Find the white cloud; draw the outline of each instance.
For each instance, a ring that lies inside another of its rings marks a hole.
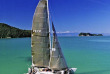
[[[63,32],[56,32],[59,33],[70,33],[70,31],[65,31]]]
[[[77,31],[64,31],[62,32],[56,32],[59,33],[80,33]]]

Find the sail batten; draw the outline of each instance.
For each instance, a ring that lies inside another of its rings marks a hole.
[[[48,14],[49,16],[48,11],[47,4],[47,0],[40,0],[34,14],[33,20],[32,31],[32,38],[31,42],[32,46],[32,59],[33,59],[32,61],[35,66],[42,67],[47,67],[49,66],[50,54],[50,46],[49,31],[49,22],[48,24],[49,19]]]

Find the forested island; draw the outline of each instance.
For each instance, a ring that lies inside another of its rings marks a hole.
[[[0,38],[20,38],[27,37],[31,37],[31,30],[24,30],[10,26],[9,25],[4,23],[0,23]]]
[[[104,36],[101,34],[97,34],[85,33],[80,33],[79,36]]]

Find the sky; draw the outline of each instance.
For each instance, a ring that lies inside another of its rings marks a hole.
[[[50,14],[54,23],[55,27],[58,33],[59,32],[68,32],[66,33],[73,32],[71,33],[78,32],[82,32],[99,33],[110,33],[110,0],[49,0],[49,6]],[[14,27],[20,28],[21,29],[30,30],[32,25],[32,21],[35,9],[37,5],[39,0],[0,0],[0,23],[5,23],[10,25]]]

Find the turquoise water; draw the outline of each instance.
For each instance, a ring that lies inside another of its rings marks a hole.
[[[59,37],[59,39],[62,49],[63,52],[69,67],[74,67],[78,68],[78,69],[75,74],[110,74],[110,37],[104,36],[106,37]],[[31,46],[30,48],[31,43],[31,39],[29,38],[17,38],[13,39],[0,39],[0,74],[23,74],[27,72],[28,71],[28,67],[30,67],[31,63]]]

